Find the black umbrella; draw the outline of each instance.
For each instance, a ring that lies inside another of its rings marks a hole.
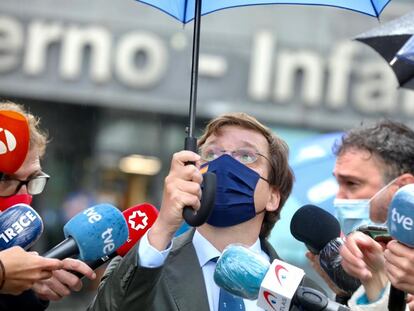
[[[396,57],[400,50],[411,37],[414,33],[414,11],[399,18],[393,20],[362,34],[358,35],[355,39],[368,45],[381,55],[388,63],[391,67],[395,74],[401,87],[414,90],[414,63],[401,57]]]

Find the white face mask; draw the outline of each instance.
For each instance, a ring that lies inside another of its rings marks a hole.
[[[370,205],[372,201],[389,187],[397,178],[395,178],[382,188],[373,196],[369,199],[334,199],[333,204],[335,208],[337,213],[337,217],[341,227],[342,232],[346,235],[358,228],[364,225],[384,225],[372,222],[369,216],[370,214]]]

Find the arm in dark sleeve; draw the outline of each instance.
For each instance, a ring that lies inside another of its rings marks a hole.
[[[162,267],[156,268],[146,268],[138,266],[139,259],[138,252],[139,242],[128,253],[124,258],[118,257],[114,258],[107,268],[98,288],[97,294],[88,309],[88,311],[108,311],[127,310],[132,309],[138,305],[150,307],[153,303],[156,289],[156,285],[161,275]]]
[[[37,297],[33,290],[28,290],[19,295],[15,295],[1,294],[0,297],[0,310],[6,311],[28,310],[33,311],[42,311],[46,309],[49,305],[49,301],[44,301]]]

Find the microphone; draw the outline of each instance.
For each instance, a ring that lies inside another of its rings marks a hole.
[[[414,234],[413,230],[414,220],[414,184],[409,184],[400,188],[394,195],[388,209],[387,225],[390,236],[403,244],[411,248],[414,248]],[[396,288],[391,284],[388,307],[390,311],[395,311],[404,310],[406,305],[405,292]]]
[[[344,242],[340,237],[340,225],[337,219],[332,215],[326,211],[314,205],[305,205],[296,211],[292,218],[290,225],[290,229],[293,236],[298,240],[304,243],[311,252],[315,254],[319,254],[319,260],[321,268],[326,272],[329,277],[335,284],[339,288],[351,295],[361,284],[358,279],[348,275],[343,269],[341,265],[342,258],[339,253],[340,248]]]
[[[66,239],[54,247],[43,255],[44,257],[62,259],[78,255],[82,261],[95,260],[112,253],[124,243],[128,237],[128,228],[125,219],[122,214],[117,208],[110,204],[98,204],[83,211],[75,216],[66,223],[63,229],[64,233]]]
[[[2,173],[11,174],[18,170],[25,160],[29,147],[29,143],[30,139],[28,122],[25,116],[15,111],[1,110],[0,113],[0,176]]]
[[[40,237],[44,228],[43,221],[37,212],[31,207],[25,204],[18,204],[9,208],[0,214],[0,251],[10,248],[14,246],[19,246],[25,249],[30,248]]]
[[[114,252],[107,256],[102,257],[96,260],[90,261],[86,261],[85,263],[94,270],[99,267],[106,262],[115,257],[119,255],[121,257],[125,256],[128,252],[142,237],[152,226],[157,218],[158,214],[158,210],[152,205],[148,203],[143,203],[138,205],[131,207],[127,209],[122,213],[127,223],[128,228],[129,236],[126,242],[122,245]],[[74,273],[74,274],[82,278],[83,274]]]
[[[270,264],[258,254],[241,245],[229,245],[218,259],[214,275],[214,279],[217,285],[223,288],[233,294],[248,299],[258,299],[257,303],[258,307],[268,310],[289,310],[290,306],[305,307],[306,310],[311,311],[318,310],[345,311],[350,309],[330,300],[322,293],[314,289],[306,287],[300,285],[305,274],[303,270],[294,266],[277,259]]]
[[[326,211],[314,205],[305,205],[296,211],[292,217],[290,225],[290,230],[293,236],[298,240],[305,243],[308,249],[314,254],[319,254],[322,249],[332,240],[340,236],[341,231],[339,223],[335,217]]]

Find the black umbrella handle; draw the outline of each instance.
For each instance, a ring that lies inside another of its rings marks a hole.
[[[202,192],[202,196],[199,211],[194,211],[193,207],[185,206],[183,212],[183,218],[190,226],[197,227],[205,223],[208,219],[213,209],[215,201],[216,189],[216,174],[208,172],[203,175]],[[197,151],[197,142],[196,138],[192,137],[185,137],[185,150],[189,150],[195,152]],[[195,163],[187,162],[186,165],[190,165]]]

